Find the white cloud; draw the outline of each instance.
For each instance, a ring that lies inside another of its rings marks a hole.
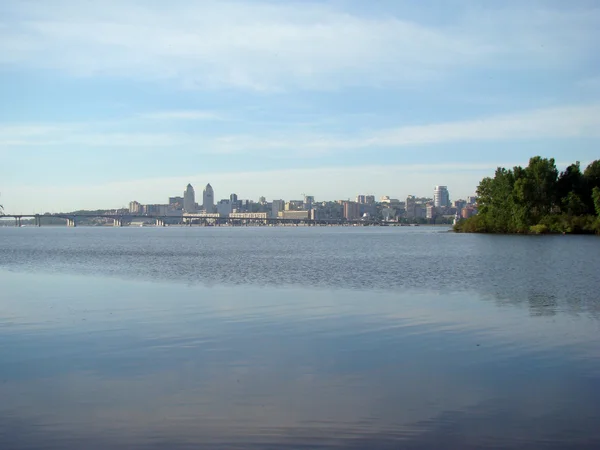
[[[598,34],[598,10],[553,12],[526,6],[514,11],[498,11],[491,5],[483,11],[472,8],[446,26],[435,28],[403,18],[400,4],[397,14],[362,16],[341,8],[338,3],[220,1],[152,3],[106,1],[95,3],[64,0],[51,2],[9,2],[0,8],[6,18],[0,30],[0,62],[6,64],[55,69],[81,75],[113,75],[140,78],[177,79],[187,86],[215,87],[232,86],[256,90],[274,90],[292,86],[315,89],[363,85],[391,85],[421,83],[448,75],[457,70],[502,65],[520,69],[522,64],[567,65],[591,57]]]
[[[41,124],[8,126],[0,127],[0,142],[4,147],[35,146],[41,148],[59,145],[116,148],[156,148],[177,147],[183,150],[213,154],[230,154],[259,153],[272,156],[318,156],[326,153],[375,148],[413,148],[420,145],[443,144],[458,142],[477,142],[582,138],[600,138],[600,104],[551,108],[493,116],[471,120],[398,127],[371,131],[367,133],[322,134],[300,133],[296,129],[275,133],[269,130],[257,129],[254,134],[235,133],[235,125],[231,124],[231,132],[227,135],[169,131],[164,132],[139,130],[119,131],[95,128],[89,124],[45,125]],[[152,113],[154,118],[165,117],[178,117],[176,112]]]

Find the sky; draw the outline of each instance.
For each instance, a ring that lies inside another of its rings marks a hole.
[[[500,166],[526,165],[530,156],[554,157],[560,169],[577,160],[584,165],[600,157],[600,3],[593,0],[554,1],[378,0],[283,1],[267,0],[142,1],[4,0],[0,3],[0,202],[8,213],[32,213],[124,207],[133,199],[143,203],[166,203],[169,196],[181,195],[188,182],[195,186],[197,197],[208,182],[213,186],[217,200],[236,192],[243,199],[295,199],[312,194],[317,201],[354,198],[358,193],[404,199],[407,195],[431,196],[435,185],[447,185],[452,199],[473,195],[480,180]]]

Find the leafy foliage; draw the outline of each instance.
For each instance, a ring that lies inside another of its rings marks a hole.
[[[455,230],[464,232],[495,233],[595,233],[600,234],[600,160],[592,162],[582,173],[578,162],[569,166],[565,171],[559,174],[553,158],[548,159],[538,156],[531,158],[527,167],[517,166],[511,169],[498,168],[493,178],[487,177],[482,180],[477,188],[478,202],[478,214],[457,224]]]

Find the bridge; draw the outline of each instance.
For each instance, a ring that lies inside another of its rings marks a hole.
[[[15,226],[21,227],[23,219],[34,219],[34,225],[38,227],[42,226],[43,219],[56,218],[65,220],[67,227],[75,227],[82,219],[99,218],[112,219],[114,227],[120,227],[131,224],[135,219],[148,220],[154,220],[155,226],[166,226],[169,222],[176,221],[178,225],[229,225],[233,226],[254,225],[300,225],[315,226],[338,225],[383,225],[379,220],[316,219],[302,218],[239,217],[221,216],[217,214],[188,214],[181,216],[174,216],[151,214],[132,214],[128,213],[102,214],[77,214],[59,213],[57,214],[0,214],[0,218],[11,218],[15,220]]]

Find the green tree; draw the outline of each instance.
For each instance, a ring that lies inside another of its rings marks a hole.
[[[600,188],[596,186],[596,187],[593,188],[592,192],[592,196],[596,213],[600,218]]]
[[[516,166],[511,170],[498,167],[493,178],[487,177],[482,180],[477,188],[478,202],[478,215],[461,222],[454,228],[458,231],[504,233],[600,233],[600,161],[596,161],[588,166],[582,175],[579,163],[572,164],[559,175],[553,158],[532,157],[527,167]],[[598,217],[589,214],[595,209]]]
[[[521,203],[521,208],[527,208],[527,219],[524,225],[530,226],[539,223],[540,219],[551,212],[555,204],[558,171],[553,158],[547,159],[537,156],[530,159],[528,167],[525,170],[515,187],[517,196]]]

